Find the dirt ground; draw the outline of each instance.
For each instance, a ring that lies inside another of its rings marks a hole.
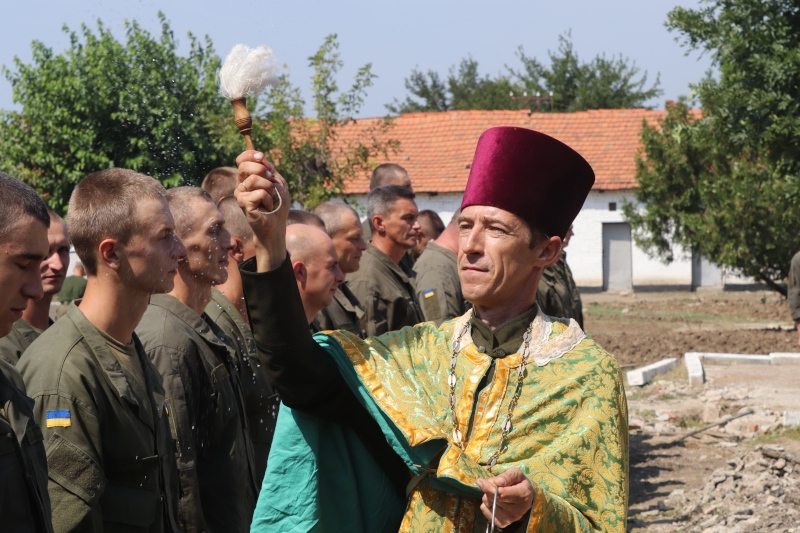
[[[785,299],[776,293],[763,291],[751,292],[712,292],[637,293],[626,295],[604,293],[583,295],[583,300],[586,332],[616,358],[622,366],[640,366],[669,357],[680,357],[687,351],[757,354],[800,351]]]
[[[800,411],[800,366],[705,366],[707,382],[703,388],[689,388],[682,360],[676,369],[644,387],[627,388],[630,426],[630,498],[628,531],[646,533],[740,531],[800,531],[800,507],[776,489],[762,493],[744,486],[722,504],[714,505],[713,480],[734,463],[751,460],[763,446],[782,446],[786,453],[800,458],[800,428],[783,428],[783,411]],[[687,351],[765,354],[778,351],[800,352],[784,298],[768,292],[722,292],[704,293],[651,293],[631,295],[590,294],[583,297],[587,333],[618,358],[623,367],[640,366],[668,357],[680,357]],[[752,408],[755,413],[678,442],[674,440],[690,431]],[[738,517],[728,509],[734,503],[749,510],[750,515]],[[785,478],[800,487],[797,472]]]

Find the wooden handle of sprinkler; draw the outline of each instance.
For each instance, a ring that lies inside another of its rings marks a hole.
[[[244,138],[248,150],[255,150],[251,137],[252,129],[252,119],[246,106],[246,102],[245,97],[230,101],[234,108],[234,117],[237,128]]]

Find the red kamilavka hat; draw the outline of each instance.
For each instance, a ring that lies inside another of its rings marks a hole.
[[[594,183],[594,173],[588,162],[574,150],[565,144],[547,135],[532,130],[516,127],[496,127],[485,131],[479,138],[461,207],[462,209],[472,205],[482,205],[495,207],[511,212],[548,235],[564,237],[581,208]]]

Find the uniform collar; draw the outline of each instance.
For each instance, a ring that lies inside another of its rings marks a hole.
[[[150,305],[162,308],[172,314],[177,318],[182,321],[205,340],[209,344],[215,347],[225,349],[227,352],[228,346],[218,338],[204,319],[206,315],[198,315],[197,313],[175,297],[168,294],[157,294],[150,297]]]
[[[490,327],[473,314],[471,319],[472,335],[474,343],[479,350],[494,358],[501,358],[517,352],[523,340],[523,335],[537,315],[537,307],[535,304],[530,310],[504,323],[492,331]],[[485,348],[485,352],[481,351],[481,347]]]
[[[357,299],[347,285],[347,282],[343,282],[338,288],[334,295],[334,298],[339,305],[346,311],[355,314],[359,319],[363,316],[364,312],[361,308],[356,305]]]
[[[233,303],[222,293],[217,288],[212,288],[212,305],[217,305],[224,313],[228,314],[237,327],[242,331],[246,331],[250,329],[241,314]]]
[[[446,248],[437,244],[433,241],[429,241],[425,249],[425,252],[429,250],[433,252],[439,253],[445,256],[455,262],[457,262],[457,254]]]
[[[409,275],[387,255],[372,244],[369,244],[364,253],[372,257],[383,264],[387,268],[400,278],[405,283],[410,283]]]

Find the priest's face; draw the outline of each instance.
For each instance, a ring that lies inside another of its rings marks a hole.
[[[553,259],[560,249],[560,238],[552,238],[532,247],[530,230],[523,220],[511,213],[498,208],[486,206],[469,206],[463,210],[459,218],[459,251],[458,258],[460,278],[464,297],[478,308],[496,309],[501,307],[518,308],[523,312],[535,302],[536,289],[541,272]]]

